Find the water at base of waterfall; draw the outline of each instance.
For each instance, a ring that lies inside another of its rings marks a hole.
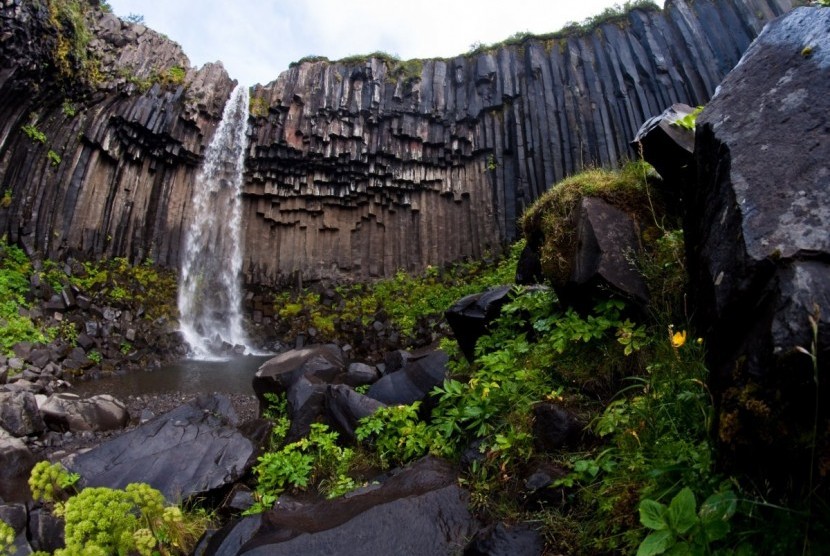
[[[223,116],[212,141],[205,153],[204,161],[195,182],[188,226],[185,233],[179,280],[178,305],[180,316],[180,329],[191,350],[190,356],[195,359],[214,360],[254,352],[243,329],[241,309],[242,299],[241,275],[242,261],[241,197],[245,155],[247,148],[247,127],[249,98],[247,86],[237,85],[224,109]]]

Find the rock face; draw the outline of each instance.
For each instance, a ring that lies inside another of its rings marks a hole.
[[[187,218],[191,189],[204,146],[209,142],[233,85],[221,64],[209,64],[195,71],[178,44],[143,26],[129,24],[84,3],[87,12],[84,25],[93,38],[84,46],[79,30],[68,24],[59,7],[51,14],[47,3],[12,1],[0,6],[0,22],[4,31],[0,43],[0,189],[6,196],[0,211],[0,229],[13,241],[57,259],[75,255],[82,259],[122,256],[138,261],[150,258],[167,265],[177,264],[182,221]],[[60,54],[63,43],[73,45],[68,54]]]
[[[627,142],[642,121],[674,103],[703,104],[767,21],[791,9],[791,0],[669,0],[664,11],[636,9],[620,20],[606,22],[589,31],[538,38],[449,59],[399,62],[374,58],[352,63],[307,62],[294,66],[269,85],[254,87],[245,190],[245,277],[249,283],[274,284],[293,277],[382,276],[480,254],[515,236],[515,217],[554,182],[588,165],[609,165],[632,155]],[[0,233],[53,257],[126,256],[135,261],[150,257],[164,265],[178,265],[182,223],[188,219],[196,168],[233,84],[219,65],[193,70],[177,45],[144,28],[95,11],[86,23],[95,35],[85,51],[99,64],[82,64],[72,56],[56,60],[55,47],[62,34],[41,3],[11,1],[0,8],[4,34],[0,46],[0,191],[9,191],[8,206],[0,209]],[[85,67],[86,81],[76,79]]]
[[[698,118],[695,151],[698,175],[696,190],[689,192],[690,205],[686,225],[692,292],[696,292],[698,317],[705,328],[713,390],[720,415],[718,433],[725,461],[749,474],[776,478],[778,485],[805,486],[811,442],[816,442],[816,462],[830,458],[830,445],[826,433],[828,417],[827,404],[815,404],[830,393],[825,380],[816,379],[822,390],[816,398],[814,372],[826,377],[830,367],[830,147],[827,94],[830,87],[830,9],[800,8],[767,27]],[[819,438],[811,436],[816,418]],[[802,349],[818,358],[815,363]]]

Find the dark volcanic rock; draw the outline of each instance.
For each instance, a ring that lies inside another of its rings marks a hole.
[[[544,541],[540,533],[528,526],[521,525],[510,527],[502,523],[493,525],[478,532],[464,553],[464,556],[538,556],[544,553]]]
[[[23,502],[31,499],[31,495],[27,481],[37,460],[23,441],[13,436],[0,427],[0,467],[3,477],[0,481],[0,499],[9,502]]]
[[[407,405],[420,400],[424,400],[432,389],[436,386],[441,385],[446,377],[448,357],[444,351],[437,350],[427,354],[410,358],[404,367],[400,370],[384,376],[370,387],[367,392],[367,396],[387,405]]]
[[[237,417],[227,398],[217,395],[203,395],[188,403],[88,451],[65,459],[63,463],[70,471],[80,473],[83,486],[103,486],[122,489],[129,483],[144,482],[161,491],[169,501],[176,502],[194,495],[201,495],[230,484],[241,477],[250,468],[256,446],[236,429]]]
[[[299,278],[389,276],[399,269],[416,270],[496,249],[515,236],[517,215],[552,184],[586,166],[610,166],[632,155],[628,142],[642,122],[673,103],[704,104],[766,22],[792,8],[792,0],[671,0],[663,11],[639,8],[622,18],[570,36],[537,38],[446,59],[399,62],[374,58],[345,62],[311,61],[294,65],[268,85],[254,87],[244,193],[245,278],[251,283],[273,284]],[[220,64],[193,69],[178,45],[149,29],[134,26],[95,9],[84,21],[92,36],[89,54],[98,64],[100,83],[85,83],[80,63],[56,68],[57,31],[43,2],[6,2],[0,9],[4,33],[0,48],[0,122],[6,123],[0,144],[0,191],[11,191],[11,206],[0,209],[0,234],[52,258],[124,256],[136,262],[151,255],[160,264],[174,267],[179,263],[182,225],[189,213],[188,198],[205,145],[209,142],[233,84]],[[35,143],[20,128],[32,124],[49,139]],[[185,71],[180,85],[163,78],[175,67]],[[56,166],[46,156],[51,150],[61,156]]]
[[[511,286],[505,285],[493,288],[485,292],[468,295],[457,301],[446,311],[445,315],[448,323],[451,327],[462,352],[469,361],[474,361],[475,344],[479,338],[486,333],[491,322],[499,315],[501,308],[510,299]]]
[[[360,419],[371,415],[385,404],[365,395],[356,392],[347,385],[334,385],[328,387],[326,395],[326,410],[329,420],[335,428],[348,438],[354,441],[355,437],[354,431]]]
[[[455,475],[448,463],[428,458],[412,465],[373,490],[343,498],[290,508],[272,510],[260,516],[246,517],[231,524],[214,536],[205,552],[205,556],[258,555],[336,554],[343,556],[375,556],[383,554],[432,555],[460,553],[469,538],[479,528],[467,509],[467,494],[457,486]]]
[[[89,431],[105,431],[123,429],[128,423],[130,417],[124,403],[107,394],[100,395],[84,398],[68,393],[52,394],[40,407],[41,413],[45,422],[51,430],[76,432]]]
[[[4,429],[16,437],[28,436],[40,433],[45,429],[45,423],[38,409],[35,395],[26,391],[18,392],[0,392],[0,428]]]
[[[560,449],[569,444],[573,444],[578,440],[583,427],[575,416],[566,410],[552,403],[546,402],[540,402],[533,407],[533,430],[534,442],[539,451],[553,452]]]
[[[816,322],[818,376],[827,376],[830,366],[830,128],[827,124],[830,65],[830,9],[801,8],[770,24],[723,83],[698,120],[696,144],[697,186],[690,194],[689,214],[685,226],[692,290],[697,296],[697,317],[706,337],[712,391],[719,409],[719,438],[723,462],[733,469],[770,478],[782,489],[798,489],[805,482],[815,412],[819,412],[818,431],[829,430],[828,403],[816,407],[813,361],[799,349],[810,351]],[[816,460],[825,461],[830,455],[830,440],[821,431]],[[819,380],[822,401],[830,394],[827,380]]]
[[[288,392],[289,388],[303,376],[311,382],[318,384],[333,382],[342,382],[346,369],[342,350],[333,344],[311,346],[306,348],[290,350],[274,357],[260,366],[253,379],[253,387],[262,408],[266,407],[268,403],[264,396],[267,393],[277,394]]]
[[[640,247],[638,229],[634,220],[623,211],[598,198],[583,197],[576,211],[576,239],[573,252],[567,256],[571,261],[571,275],[566,284],[553,284],[560,300],[564,305],[572,305],[586,309],[593,307],[593,299],[597,293],[607,298],[608,290],[644,307],[650,297],[643,278],[633,264]]]

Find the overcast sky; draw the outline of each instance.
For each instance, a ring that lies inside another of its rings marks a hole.
[[[581,21],[616,3],[606,0],[383,0],[108,0],[114,11],[121,18],[133,13],[143,16],[146,24],[181,44],[194,66],[221,60],[232,77],[247,85],[271,82],[294,61],[309,55],[322,55],[334,60],[355,54],[364,54],[379,50],[398,55],[403,59],[452,56],[466,52],[476,41],[487,44],[500,41],[519,31],[546,33],[556,31],[571,21]]]

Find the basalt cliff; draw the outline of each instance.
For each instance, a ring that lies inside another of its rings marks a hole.
[[[525,207],[556,181],[589,165],[612,165],[635,154],[628,145],[641,123],[675,102],[704,104],[767,22],[794,7],[791,0],[668,0],[664,9],[638,9],[604,23],[542,37],[529,37],[452,58],[401,62],[381,55],[337,62],[313,60],[295,64],[270,84],[252,87],[244,193],[245,251],[244,272],[247,283],[273,285],[290,280],[349,276],[364,279],[484,254],[516,236],[516,220]],[[179,46],[165,37],[82,2],[6,0],[0,10],[0,232],[32,251],[54,258],[95,258],[120,256],[177,267],[198,168],[234,83],[219,63],[193,69]]]

